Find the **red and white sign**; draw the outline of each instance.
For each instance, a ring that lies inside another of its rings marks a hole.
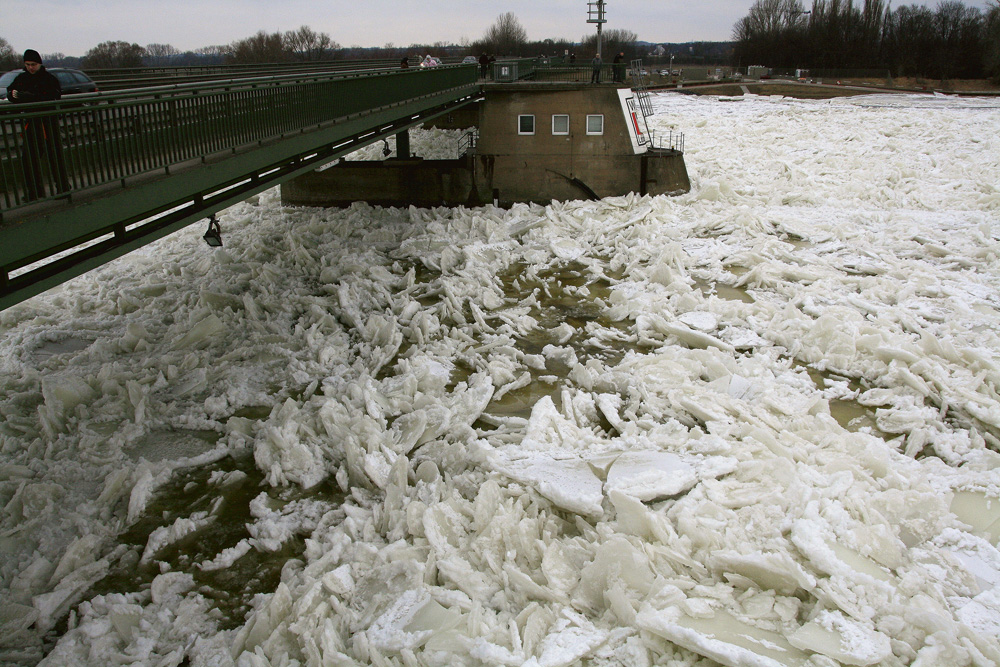
[[[617,91],[619,96],[635,154],[645,153],[650,143],[646,130],[646,126],[635,92],[626,88],[621,88]]]

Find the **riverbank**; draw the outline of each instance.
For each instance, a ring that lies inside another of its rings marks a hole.
[[[805,82],[778,79],[754,81],[694,82],[668,87],[682,93],[704,95],[737,96],[748,94],[793,97],[803,99],[825,99],[886,92],[905,93],[937,93],[961,95],[1000,95],[1000,87],[987,80],[962,80],[939,82],[940,86],[932,86],[922,80],[905,78],[888,81],[881,79],[846,79],[835,81],[813,81]]]

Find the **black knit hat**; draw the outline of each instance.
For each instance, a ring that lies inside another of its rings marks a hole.
[[[35,50],[29,49],[24,52],[23,61],[26,62],[34,62],[41,63],[42,61],[40,54]]]

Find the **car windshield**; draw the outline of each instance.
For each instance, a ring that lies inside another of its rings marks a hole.
[[[14,71],[8,72],[0,76],[0,87],[6,88],[22,70],[18,70]]]

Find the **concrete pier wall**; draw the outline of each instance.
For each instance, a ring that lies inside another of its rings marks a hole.
[[[485,90],[485,100],[478,105],[479,138],[475,149],[459,160],[394,159],[381,162],[343,162],[329,169],[304,175],[282,185],[282,200],[290,205],[347,206],[356,200],[387,206],[483,205],[494,201],[505,207],[520,202],[548,203],[553,200],[593,199],[635,192],[642,194],[678,194],[691,190],[682,152],[671,150],[640,147],[638,154],[616,86],[530,84],[493,84]],[[447,120],[464,126],[471,119],[468,113]]]
[[[416,158],[401,160],[342,162],[322,172],[311,172],[282,184],[281,195],[283,202],[290,205],[313,206],[346,207],[358,200],[381,206],[414,206],[423,207],[467,205],[478,206],[492,201],[488,190],[483,194],[476,189],[471,159],[445,160],[426,160]]]

